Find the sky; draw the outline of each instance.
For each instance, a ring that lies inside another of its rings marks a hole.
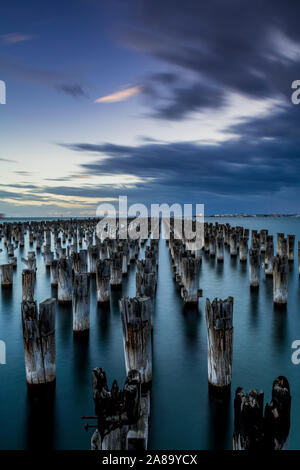
[[[54,0],[47,2],[32,0],[2,0],[0,19],[0,79],[6,83],[6,104],[0,106],[0,212],[8,216],[95,216],[97,207],[102,202],[116,204],[119,196],[128,196],[128,203],[205,204],[205,214],[251,213],[300,213],[300,158],[300,107],[292,103],[292,82],[300,78],[300,5],[299,1],[265,0],[211,0],[207,3],[196,0]]]

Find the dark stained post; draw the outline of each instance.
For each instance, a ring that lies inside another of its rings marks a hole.
[[[90,281],[88,273],[77,273],[74,277],[73,300],[73,331],[75,334],[88,332],[90,327]]]
[[[139,372],[135,370],[129,371],[124,388],[120,390],[115,379],[110,391],[107,384],[106,374],[102,368],[93,369],[93,395],[95,406],[95,412],[97,420],[97,428],[92,437],[91,442],[91,450],[138,450],[147,449],[148,437],[149,418],[150,406],[149,408],[150,399],[149,394],[142,397],[140,376]]]
[[[218,233],[216,241],[216,248],[217,262],[223,262],[224,260],[224,240],[223,235],[222,233]]]
[[[249,267],[250,287],[252,289],[258,289],[259,287],[260,262],[260,260],[259,249],[253,249],[251,248],[249,252]]]
[[[271,402],[266,404],[265,413],[265,448],[272,450],[284,450],[288,449],[290,428],[290,421],[291,399],[289,381],[283,376],[278,376],[273,383],[272,392],[272,398]]]
[[[290,420],[291,400],[290,389],[288,381],[285,376],[278,376],[273,383],[271,403],[267,403],[264,412],[264,395],[263,391],[251,390],[247,395],[240,387],[236,389],[234,404],[234,423],[233,450],[285,450],[288,446],[290,427]]]
[[[295,239],[295,235],[287,235],[287,243],[288,257],[288,261],[291,263],[295,262],[294,261],[294,253]]]
[[[136,298],[123,297],[119,302],[122,322],[124,351],[125,358],[126,372],[128,374],[130,370],[138,370],[141,375],[141,383],[149,387],[152,381],[152,355],[151,332],[152,306],[151,298],[145,297],[134,297]]]
[[[26,301],[33,302],[34,298],[34,294],[35,276],[35,272],[32,270],[26,269],[22,271],[22,301]]]
[[[274,304],[281,305],[287,305],[288,289],[288,260],[287,255],[283,256],[276,255],[273,259],[273,298]]]
[[[222,394],[227,392],[231,384],[232,372],[233,340],[233,298],[229,297],[224,300],[215,298],[212,303],[206,298],[206,314],[208,357],[208,380],[212,393]]]
[[[239,387],[236,391],[234,402],[234,423],[233,446],[233,450],[252,450],[263,449],[263,409],[264,395],[263,391],[252,390],[247,394],[245,394],[243,389]]]
[[[13,285],[13,266],[10,264],[2,264],[4,265],[0,265],[1,271],[1,285],[9,287]]]

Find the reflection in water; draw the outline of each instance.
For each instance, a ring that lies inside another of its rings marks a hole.
[[[223,276],[224,268],[224,262],[217,262],[216,267],[216,276],[217,278],[221,278]]]
[[[273,347],[277,352],[281,351],[283,353],[287,351],[286,333],[287,331],[287,306],[281,306],[273,304],[273,312],[272,343]]]
[[[198,305],[182,305],[182,317],[183,331],[185,335],[185,343],[187,348],[193,349],[196,342],[197,344],[199,333],[199,322],[200,314],[199,310]]]
[[[31,449],[53,449],[54,427],[55,390],[55,383],[45,387],[38,387],[37,391],[34,386],[27,389],[27,421],[25,431],[26,440],[27,440],[26,448]]]
[[[249,287],[250,294],[249,309],[249,313],[250,321],[253,327],[257,327],[258,323],[259,315],[259,289],[250,289]]]
[[[86,380],[90,373],[90,339],[88,334],[83,334],[81,335],[77,334],[73,336],[73,344],[74,344],[72,365],[73,365],[74,374],[74,378],[78,386],[82,385],[81,384],[82,380]]]
[[[110,336],[110,331],[111,321],[110,314],[111,316],[110,305],[108,304],[103,304],[101,305],[97,304],[96,319],[96,325],[98,329],[101,341],[108,341]]]
[[[222,449],[226,448],[226,444],[229,439],[229,434],[231,433],[230,420],[230,404],[231,398],[229,393],[222,398],[213,396],[211,393],[208,393],[208,403],[209,411],[208,428],[208,432],[210,435],[210,439],[208,447],[214,449]]]
[[[57,304],[56,326],[56,330],[59,330],[62,343],[67,343],[73,330],[73,323],[72,304],[70,303],[66,303],[64,304]]]

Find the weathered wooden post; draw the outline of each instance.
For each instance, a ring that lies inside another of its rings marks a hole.
[[[97,299],[97,303],[110,303],[110,259],[102,260],[98,260],[96,268],[96,277]]]
[[[279,256],[283,256],[287,255],[287,239],[285,238],[283,233],[277,233],[277,253]]]
[[[266,241],[268,234],[268,230],[261,230],[260,233],[260,251],[261,253],[266,251]]]
[[[98,246],[91,245],[88,247],[88,251],[89,265],[91,275],[96,273],[96,268],[97,262],[99,259],[99,248]]]
[[[157,286],[157,276],[156,272],[152,272],[147,269],[148,265],[149,266],[146,260],[140,260],[137,262],[136,285],[136,293],[137,297],[143,296],[150,297],[152,301],[154,300]]]
[[[87,250],[81,250],[77,253],[78,252],[73,252],[73,262],[74,272],[77,273],[87,273],[88,271],[88,265]]]
[[[114,252],[111,257],[110,270],[111,274],[110,281],[111,288],[117,288],[121,286],[122,284],[122,273],[123,257],[123,253],[119,252]]]
[[[291,263],[295,262],[294,261],[294,253],[295,239],[295,235],[287,235],[287,242],[288,260]]]
[[[50,267],[50,282],[51,286],[57,286],[58,284],[58,267],[59,261],[57,260],[53,260]]]
[[[244,236],[243,238],[241,235],[240,239],[239,252],[239,258],[240,262],[247,262],[248,254],[248,238]]]
[[[235,257],[233,256],[237,256],[237,235],[235,231],[232,231],[230,235],[229,244],[230,242],[230,256]]]
[[[90,281],[88,273],[77,273],[74,277],[73,300],[73,331],[75,334],[88,332],[90,327]]]
[[[58,265],[58,303],[67,303],[72,301],[72,260],[69,258],[60,258]]]
[[[33,302],[34,298],[34,294],[35,276],[35,272],[32,270],[26,269],[22,271],[22,301],[24,301]]]
[[[286,255],[282,256],[277,255],[273,259],[273,298],[274,304],[281,305],[283,306],[287,304],[288,290],[288,259]]]
[[[44,252],[44,257],[45,265],[46,267],[50,267],[52,263],[52,262],[54,259],[54,253],[48,249]]]
[[[55,311],[56,299],[48,299],[40,303],[38,315],[36,302],[22,301],[22,320],[25,358],[26,378],[28,385],[36,385],[54,383],[56,376],[56,361],[55,338]]]
[[[217,262],[223,262],[224,260],[224,239],[222,233],[219,233],[217,236],[216,242],[216,246]]]
[[[181,296],[183,299],[185,304],[197,304],[199,299],[202,295],[202,291],[199,287],[199,282],[201,262],[199,258],[197,258],[190,256],[186,256],[188,257],[183,258],[183,286],[181,290]]]
[[[251,248],[249,252],[249,267],[250,287],[252,289],[258,289],[259,287],[260,262],[259,250],[257,249],[253,249]]]
[[[214,234],[211,234],[209,238],[209,253],[211,257],[215,257],[216,253],[216,239]]]
[[[211,392],[219,394],[227,393],[230,389],[232,373],[233,339],[233,298],[229,297],[224,300],[215,298],[212,303],[206,298],[206,316],[207,332],[208,354],[208,380]]]
[[[272,277],[273,275],[273,265],[274,249],[273,236],[267,236],[266,245],[265,258],[264,265],[265,273],[266,277]]]
[[[13,267],[10,263],[6,264],[0,265],[1,271],[1,285],[4,287],[9,287],[13,285]]]
[[[128,374],[130,370],[138,370],[141,375],[141,382],[143,386],[150,387],[152,380],[152,356],[151,333],[152,305],[151,299],[147,297],[136,297],[134,298],[124,297],[120,299],[119,304],[121,314],[123,333],[123,339],[125,360],[126,372]]]

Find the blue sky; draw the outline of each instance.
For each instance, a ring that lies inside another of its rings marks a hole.
[[[95,215],[97,206],[102,201],[116,201],[119,195],[128,195],[129,202],[160,203],[205,203],[206,213],[267,212],[299,212],[299,108],[291,103],[291,82],[300,78],[300,32],[297,21],[300,7],[297,3],[272,0],[246,2],[213,0],[206,4],[198,1],[152,0],[64,0],[48,2],[4,0],[1,5],[0,28],[0,79],[7,83],[7,104],[0,106],[0,211],[10,216]]]

